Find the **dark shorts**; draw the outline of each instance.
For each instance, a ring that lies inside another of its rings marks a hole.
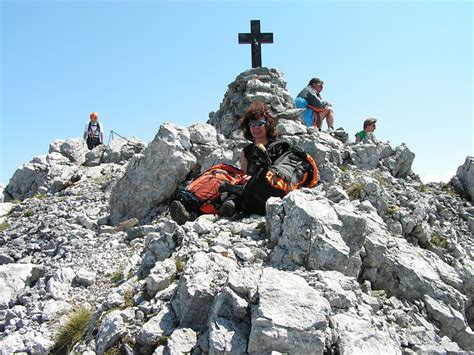
[[[95,148],[97,146],[101,144],[100,139],[97,137],[88,137],[86,141],[88,149],[91,150]]]

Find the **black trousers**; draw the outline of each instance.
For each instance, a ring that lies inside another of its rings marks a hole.
[[[89,150],[95,149],[94,148],[97,146],[101,144],[100,139],[97,137],[88,137],[86,141]]]

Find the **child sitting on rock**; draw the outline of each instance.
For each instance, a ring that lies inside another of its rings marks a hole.
[[[360,142],[365,140],[373,136],[372,132],[373,134],[374,130],[375,132],[377,119],[375,118],[369,118],[364,121],[363,128],[363,130],[359,132],[355,135],[356,142]]]

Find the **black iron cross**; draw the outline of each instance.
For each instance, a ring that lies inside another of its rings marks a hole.
[[[251,33],[239,33],[238,38],[239,44],[251,44],[252,62],[252,68],[262,67],[261,47],[261,43],[273,43],[273,33],[260,33],[260,20],[251,20]]]

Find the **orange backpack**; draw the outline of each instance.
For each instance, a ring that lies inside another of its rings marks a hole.
[[[204,214],[217,214],[219,205],[221,201],[219,187],[225,183],[233,185],[238,185],[245,184],[249,177],[241,170],[230,165],[224,164],[217,164],[202,173],[189,184],[185,190],[191,193],[196,197],[200,204],[199,211]]]

